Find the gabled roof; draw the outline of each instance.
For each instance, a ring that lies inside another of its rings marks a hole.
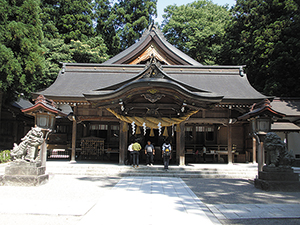
[[[145,75],[150,68],[148,64],[150,60],[154,59],[162,64],[159,68],[159,72],[167,79],[159,81],[160,84],[167,83],[173,87],[183,90],[205,98],[222,97],[222,102],[231,103],[243,103],[252,104],[267,98],[252,87],[248,81],[247,77],[243,72],[243,66],[204,66],[191,58],[167,42],[158,28],[154,26],[147,30],[139,41],[124,51],[102,64],[80,63],[64,63],[63,67],[54,83],[46,89],[38,93],[33,94],[36,96],[41,94],[53,100],[81,101],[85,101],[87,96],[103,94],[116,93],[122,86],[124,91],[127,84],[138,85],[147,84],[140,81],[133,82]],[[153,79],[149,82],[154,82],[158,83],[158,80]]]
[[[160,61],[159,53],[164,54],[164,59],[165,64],[174,65],[188,65],[201,66],[201,64],[190,57],[169,43],[164,37],[161,31],[156,26],[152,25],[149,29],[145,31],[139,41],[120,53],[103,63],[104,64],[137,64],[133,61],[144,53],[147,52],[146,54],[149,56],[153,54]],[[152,48],[156,51],[151,51]]]

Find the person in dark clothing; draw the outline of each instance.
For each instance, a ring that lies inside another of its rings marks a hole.
[[[169,163],[171,155],[171,147],[170,143],[166,141],[163,145],[162,148],[162,152],[163,156],[162,154],[164,161],[164,169],[167,170],[168,170]]]
[[[154,146],[150,143],[152,142],[148,141],[146,146],[145,147],[145,153],[147,157],[146,160],[147,166],[151,165],[152,167],[153,165],[153,156],[155,155],[155,151]]]
[[[133,156],[134,152],[132,148],[133,142],[128,146],[129,158],[129,165],[132,165],[133,163]]]

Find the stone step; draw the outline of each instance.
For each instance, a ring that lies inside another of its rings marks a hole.
[[[231,168],[203,168],[175,167],[169,167],[169,171],[165,171],[162,166],[146,167],[148,166],[141,166],[138,168],[133,168],[129,166],[111,166],[106,167],[102,165],[101,166],[97,165],[93,166],[89,165],[67,165],[63,166],[47,166],[47,173],[51,174],[70,175],[98,176],[117,176],[121,177],[128,176],[159,176],[180,177],[185,178],[183,177],[208,178],[243,178],[254,179],[257,174],[257,169]]]

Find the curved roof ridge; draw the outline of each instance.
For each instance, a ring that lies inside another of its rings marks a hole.
[[[202,66],[202,64],[193,59],[189,56],[184,53],[168,42],[159,28],[155,25],[151,25],[147,30],[145,30],[141,37],[137,42],[118,54],[111,58],[102,64],[124,64],[130,59],[128,58],[131,54],[131,57],[138,57],[139,54],[144,51],[146,46],[152,41],[157,42],[161,42],[164,47],[165,47],[167,51],[170,51],[170,53],[165,52],[167,55],[174,54],[173,56],[169,56],[175,59],[175,61],[183,61],[178,64],[179,65]]]

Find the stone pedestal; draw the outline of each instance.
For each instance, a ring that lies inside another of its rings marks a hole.
[[[288,168],[280,167],[274,167],[264,166],[262,171],[259,172],[259,174],[258,178],[254,180],[254,183],[255,187],[263,190],[270,191],[300,191],[300,187],[299,176],[298,174],[294,173],[293,169],[289,167]]]
[[[32,163],[25,161],[21,160],[19,161],[14,161],[9,164],[5,169],[5,175],[4,175],[2,180],[2,184],[6,186],[36,186],[47,183],[49,176],[50,175],[46,174],[45,175],[46,167],[41,166],[41,161]]]

